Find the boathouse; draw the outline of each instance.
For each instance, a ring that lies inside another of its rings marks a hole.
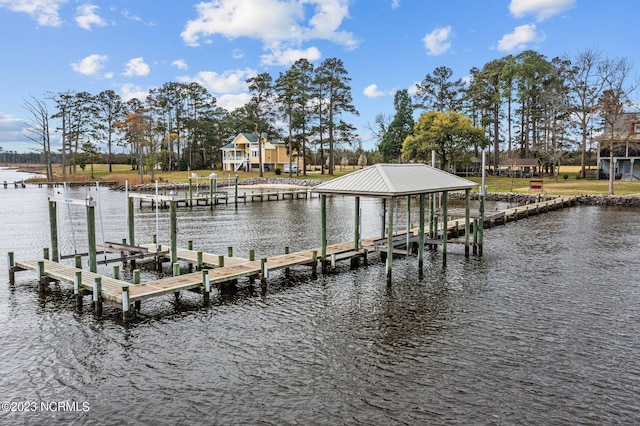
[[[359,251],[360,237],[360,197],[382,198],[383,202],[381,241],[385,239],[387,281],[391,282],[392,260],[395,246],[399,238],[406,238],[407,246],[414,231],[407,229],[403,236],[393,234],[394,206],[401,198],[407,198],[407,212],[412,198],[418,196],[420,205],[419,224],[417,231],[419,270],[422,271],[424,257],[426,212],[426,196],[429,195],[429,237],[432,241],[438,236],[438,229],[444,230],[440,242],[442,246],[443,264],[446,264],[446,256],[449,212],[448,214],[448,194],[452,191],[465,191],[465,211],[464,215],[465,233],[465,254],[469,254],[470,216],[470,190],[478,185],[471,181],[424,164],[376,164],[316,186],[313,191],[320,194],[321,202],[321,245],[323,262],[327,245],[326,230],[326,196],[331,195],[340,195],[353,196],[355,200],[354,249]],[[442,226],[438,226],[438,216],[435,212],[436,194],[441,194],[440,217],[443,221]],[[481,200],[481,212],[483,209],[483,200]]]

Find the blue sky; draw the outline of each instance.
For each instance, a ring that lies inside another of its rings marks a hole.
[[[626,57],[634,64],[638,52],[640,5],[638,0],[299,0],[218,0],[206,1],[112,0],[90,1],[60,0],[0,0],[1,75],[0,108],[0,146],[5,150],[27,151],[31,145],[24,135],[23,128],[28,116],[22,105],[31,95],[42,99],[46,92],[87,91],[94,94],[107,89],[116,90],[123,98],[144,97],[148,90],[170,81],[199,81],[217,98],[218,106],[231,110],[246,103],[249,97],[245,80],[261,72],[268,72],[275,78],[302,56],[317,65],[327,58],[336,57],[343,61],[350,77],[354,103],[361,116],[345,118],[356,126],[364,147],[370,149],[375,145],[366,124],[373,123],[377,114],[393,115],[393,94],[400,89],[410,89],[440,65],[452,68],[455,79],[467,77],[472,66],[480,68],[491,60],[532,48],[549,58],[562,55],[574,56],[584,49],[598,50],[611,58]],[[635,63],[633,75],[637,77],[640,64]]]

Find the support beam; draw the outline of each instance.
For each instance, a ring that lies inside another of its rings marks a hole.
[[[465,192],[465,256],[469,257],[470,241],[470,189],[466,189]]]
[[[326,211],[326,197],[325,193],[320,195],[321,207],[321,252],[322,272],[324,273],[326,270],[326,264],[327,246]]]
[[[355,203],[354,238],[354,250],[358,251],[359,249],[360,233],[360,197],[356,196],[355,199]]]
[[[443,191],[442,196],[442,205],[443,211],[442,215],[443,217],[442,244],[442,248],[443,266],[446,266],[447,249],[448,231],[448,191]]]
[[[177,261],[177,200],[170,200],[170,230],[171,238],[170,236],[171,252],[171,264],[174,265]]]
[[[57,203],[54,201],[49,201],[50,230],[51,250],[52,261],[58,262],[59,260],[58,233],[57,224]]]
[[[424,239],[425,217],[425,194],[420,194],[420,205],[419,220],[418,243],[418,259],[419,271],[420,275],[422,275],[424,260],[424,245],[425,237]]]
[[[90,271],[96,274],[97,270],[96,241],[95,218],[95,204],[89,203],[87,206],[87,226],[88,230],[89,260]]]
[[[394,199],[390,197],[389,201],[388,216],[388,232],[387,251],[386,268],[387,284],[391,284],[392,270],[393,248],[393,219]]]

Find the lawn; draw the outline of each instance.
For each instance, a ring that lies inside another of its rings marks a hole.
[[[608,182],[604,180],[586,180],[577,178],[580,168],[579,166],[562,166],[557,182],[553,176],[543,176],[543,191],[529,189],[530,178],[513,178],[502,176],[487,176],[485,180],[488,192],[544,193],[561,195],[608,194]],[[219,180],[229,179],[234,180],[237,173],[239,180],[259,177],[256,172],[229,172],[206,170],[155,172],[154,178],[161,182],[171,182],[186,183],[191,175],[195,174],[201,179],[207,179],[210,173],[216,173]],[[133,185],[140,183],[139,175],[127,165],[113,165],[113,173],[108,173],[108,166],[103,164],[95,164],[93,170],[93,178],[105,181],[116,181],[122,185],[126,181]],[[301,174],[299,176],[293,175],[293,179],[329,180],[347,174],[359,168],[350,166],[346,168],[337,167],[334,176],[322,174],[318,171],[308,171],[306,177]],[[614,191],[616,195],[640,194],[640,182],[626,182],[616,181],[614,185]],[[83,171],[79,169],[77,175],[73,177],[67,175],[67,181],[83,181],[92,180],[92,174],[90,164]],[[264,178],[287,178],[288,174],[277,175],[273,172],[264,172]],[[147,174],[143,176],[145,184],[152,182],[151,175]],[[481,184],[481,177],[472,177],[468,179]],[[57,167],[54,172],[59,178],[62,174],[61,169]]]

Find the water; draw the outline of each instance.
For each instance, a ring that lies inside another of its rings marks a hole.
[[[0,424],[45,424],[54,421],[77,424],[385,424],[635,424],[640,422],[640,313],[639,266],[640,234],[639,210],[580,206],[532,217],[485,231],[484,256],[465,259],[460,246],[450,245],[447,268],[443,269],[439,253],[428,252],[423,280],[418,278],[416,258],[394,260],[393,285],[388,289],[383,264],[373,255],[369,267],[351,271],[343,264],[338,273],[311,279],[309,269],[295,269],[290,279],[277,272],[270,277],[268,294],[252,293],[241,280],[237,294],[214,295],[211,304],[203,308],[201,296],[184,294],[176,305],[172,295],[143,303],[139,318],[127,327],[121,325],[119,310],[106,307],[102,318],[93,317],[88,297],[82,314],[74,310],[71,286],[52,284],[44,294],[37,293],[33,272],[17,272],[15,286],[9,286],[6,268],[0,269],[0,392],[2,402],[75,402],[78,411],[43,412],[0,412]],[[319,246],[319,201],[314,199],[217,206],[178,210],[179,246],[192,239],[196,248],[225,254],[229,244],[240,257],[255,249],[257,258],[282,253],[287,244],[292,251]],[[50,189],[29,188],[0,190],[0,252],[15,251],[17,259],[35,259],[49,243],[47,199]],[[126,236],[125,195],[105,190],[99,193],[105,239],[118,241]],[[336,197],[329,204],[329,244],[353,238],[352,199]],[[70,211],[58,209],[62,253],[72,252],[71,223],[81,252],[86,246],[85,211],[75,205]],[[378,202],[362,199],[364,236],[379,233]],[[142,242],[155,231],[155,211],[136,209],[136,236]],[[168,211],[159,212],[160,242],[168,240]],[[95,189],[73,189],[75,197],[98,196]],[[156,276],[145,271],[142,279]]]

